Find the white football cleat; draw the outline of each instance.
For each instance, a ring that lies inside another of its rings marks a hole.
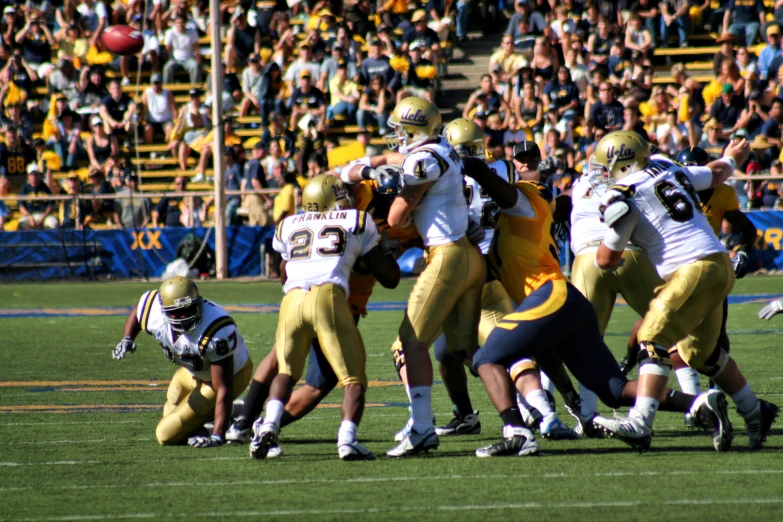
[[[226,441],[230,443],[243,444],[247,443],[251,440],[253,436],[253,432],[251,428],[239,429],[235,423],[233,423],[226,432],[225,437]]]
[[[338,454],[341,459],[345,461],[355,461],[364,460],[371,461],[376,459],[375,455],[370,450],[359,443],[355,441],[348,444],[342,444],[338,445]]]
[[[406,438],[410,433],[413,424],[413,420],[412,416],[410,416],[404,427],[396,433],[394,438],[395,442],[400,442]]]
[[[387,456],[398,458],[411,456],[423,451],[425,452],[436,449],[439,445],[439,439],[433,428],[429,428],[423,433],[417,433],[412,427],[410,431],[397,446],[387,451]]]
[[[559,418],[556,413],[551,413],[542,419],[539,426],[540,432],[543,437],[550,440],[573,440],[578,438],[576,432],[572,429],[564,424]]]
[[[699,395],[692,405],[688,414],[693,422],[694,426],[702,428],[712,436],[713,445],[716,451],[725,452],[730,449],[733,437],[733,428],[728,416],[728,406],[725,394],[716,390],[710,390]]]
[[[256,459],[266,459],[271,448],[278,446],[277,441],[277,430],[273,424],[269,423],[261,423],[262,419],[260,417],[253,425],[254,436],[250,442],[249,449],[250,457]]]
[[[537,452],[539,448],[538,443],[532,431],[524,427],[504,426],[503,431],[503,439],[495,444],[482,448],[476,450],[476,456],[482,458],[498,456],[502,456],[517,455],[521,456],[533,454]]]
[[[631,416],[612,419],[597,416],[593,418],[593,424],[611,438],[617,438],[636,449],[640,451],[645,451],[650,448],[651,442],[652,430],[641,420]]]

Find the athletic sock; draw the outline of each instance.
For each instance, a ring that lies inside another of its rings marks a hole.
[[[545,391],[549,392],[550,395],[554,395],[555,387],[552,381],[545,372],[540,372],[540,378],[542,387]]]
[[[247,394],[244,403],[240,417],[244,417],[248,428],[260,414],[263,409],[264,403],[268,397],[269,391],[269,386],[256,380],[252,380]]]
[[[687,394],[674,390],[670,390],[664,402],[660,403],[658,410],[663,411],[685,413],[689,412],[694,401],[696,400],[697,396]]]
[[[272,424],[279,430],[281,418],[285,410],[285,406],[283,402],[274,398],[268,402],[266,409],[264,420],[264,424]]]
[[[681,389],[683,393],[694,395],[699,395],[700,391],[700,385],[698,373],[697,371],[688,367],[676,369],[675,373]]]
[[[416,386],[410,388],[413,423],[412,429],[421,434],[434,427],[433,426],[431,396],[431,386]]]
[[[473,413],[472,404],[468,393],[464,393],[452,398],[453,408],[455,415],[459,417],[464,417],[468,415]]]
[[[546,393],[542,388],[529,393],[525,397],[528,404],[536,409],[545,417],[554,412],[548,399]]]
[[[636,398],[635,404],[629,415],[637,418],[641,418],[647,427],[652,427],[658,407],[659,401],[653,398],[640,396]],[[635,412],[638,415],[634,415]]]
[[[338,446],[345,444],[349,444],[356,441],[356,437],[357,425],[353,422],[349,420],[343,420],[340,425],[338,433]]]
[[[737,407],[738,412],[744,417],[755,409],[758,400],[747,382],[740,391],[733,395],[731,397]]]
[[[584,386],[580,382],[580,387],[579,391],[581,400],[581,410],[580,412],[583,418],[598,412],[598,399],[596,394]]]
[[[300,420],[302,418],[292,415],[288,411],[284,411],[281,418],[280,423],[280,429],[291,424],[296,421]]]
[[[524,397],[518,391],[516,392],[517,406],[523,421],[526,427],[531,427],[535,428],[534,424],[534,420],[532,412],[536,410],[528,404]]]
[[[504,426],[527,427],[522,418],[520,411],[517,407],[512,407],[507,409],[500,413],[500,417],[504,425]]]

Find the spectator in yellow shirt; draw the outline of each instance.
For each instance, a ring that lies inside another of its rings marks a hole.
[[[333,120],[335,116],[340,115],[344,116],[347,122],[354,122],[358,106],[360,95],[358,85],[347,77],[347,66],[345,62],[338,63],[336,74],[329,83],[329,90],[331,97],[331,105],[328,112],[328,119]]]
[[[511,35],[507,34],[503,36],[501,43],[502,48],[491,55],[488,68],[491,75],[495,72],[498,83],[498,90],[501,94],[505,93],[512,79],[520,68],[528,64],[527,60],[520,54],[514,52],[514,43]]]

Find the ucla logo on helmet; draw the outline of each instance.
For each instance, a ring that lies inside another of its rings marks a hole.
[[[615,149],[614,145],[609,146],[607,150],[607,155],[609,159],[615,158],[618,160],[629,160],[634,158],[634,153],[632,149],[625,146],[625,144],[621,144],[619,149]]]
[[[411,109],[407,109],[407,111],[400,116],[401,123],[417,126],[426,126],[427,123],[427,119],[422,110],[418,109],[415,113]]]

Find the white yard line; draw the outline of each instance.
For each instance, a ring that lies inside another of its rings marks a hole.
[[[435,512],[503,510],[536,509],[585,509],[635,507],[647,505],[667,505],[672,506],[695,505],[756,505],[783,504],[783,498],[741,498],[735,499],[718,498],[714,499],[688,499],[645,501],[568,502],[533,502],[463,505],[409,506],[403,506],[384,508],[288,510],[219,512],[184,513],[135,513],[96,515],[72,515],[36,518],[2,519],[9,522],[61,522],[89,520],[179,518],[217,518],[221,519],[287,516],[358,514],[421,512]]]
[[[744,469],[740,470],[707,471],[701,470],[640,471],[581,473],[559,473],[499,474],[462,474],[372,477],[307,479],[294,478],[290,479],[218,481],[200,482],[189,481],[181,482],[156,482],[141,484],[95,484],[48,487],[0,487],[0,493],[24,491],[110,489],[197,487],[265,486],[275,486],[293,484],[302,485],[306,484],[361,483],[372,483],[445,480],[506,480],[537,479],[582,479],[591,477],[614,478],[657,476],[714,475],[736,474],[771,475],[783,474],[783,469]],[[249,460],[249,457],[235,458],[229,460]]]

